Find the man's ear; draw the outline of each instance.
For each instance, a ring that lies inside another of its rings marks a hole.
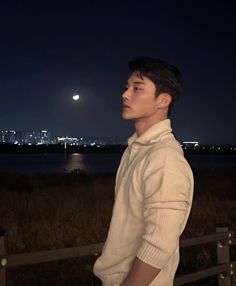
[[[169,107],[170,103],[171,103],[172,99],[171,95],[167,93],[162,93],[158,95],[157,100],[157,108],[165,108]]]

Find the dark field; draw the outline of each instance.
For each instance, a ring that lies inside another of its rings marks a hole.
[[[90,175],[71,173],[63,175],[34,175],[30,176],[13,174],[0,174],[0,228],[6,230],[7,253],[12,254],[62,248],[97,243],[105,240],[110,221],[114,197],[113,196],[115,174],[97,175]],[[231,229],[236,230],[236,177],[233,172],[221,173],[208,172],[195,174],[195,195],[191,215],[182,238],[194,237],[214,233],[216,226],[227,226]],[[7,270],[7,286],[62,285],[92,285],[93,278],[91,271],[95,257],[85,257],[76,259],[46,263],[30,266],[11,268]],[[208,245],[189,249],[181,250],[181,261],[177,274],[203,269],[216,263],[215,245]],[[212,279],[190,285],[215,285]],[[236,259],[234,250],[231,255]]]

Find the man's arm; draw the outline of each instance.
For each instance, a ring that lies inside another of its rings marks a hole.
[[[192,193],[192,187],[191,174],[186,175],[183,171],[185,166],[181,168],[181,162],[173,165],[170,157],[168,166],[162,168],[156,167],[157,160],[152,160],[143,172],[142,189],[144,196],[144,231],[142,235],[142,241],[133,264],[126,278],[121,286],[145,286],[150,285],[152,281],[156,278],[161,270],[168,262],[171,257],[178,247],[179,243],[179,237],[186,223],[191,205]]]
[[[144,262],[137,257],[136,257],[133,264],[131,269],[127,277],[123,283],[122,282],[121,286],[148,286],[153,281],[160,271],[160,269],[158,269]]]

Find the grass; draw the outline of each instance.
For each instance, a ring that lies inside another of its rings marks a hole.
[[[15,174],[0,174],[0,228],[6,229],[7,253],[11,254],[69,247],[79,245],[85,245],[105,241],[110,221],[114,199],[114,186],[115,178],[114,174],[94,175],[81,175],[72,173],[63,175],[34,175],[30,176]],[[195,192],[192,210],[187,226],[182,236],[183,238],[199,236],[215,232],[215,226],[220,225],[226,225],[236,230],[236,179],[233,173],[195,173]],[[57,281],[55,285],[90,285],[91,275],[90,268],[95,259],[91,258],[75,259],[68,261],[61,261],[31,266],[18,267],[7,271],[7,286],[52,285],[52,281]],[[203,246],[192,251],[190,256],[188,250],[181,251],[182,257],[178,273],[184,273],[188,270],[193,270],[206,267],[215,263],[214,247]]]
[[[8,245],[8,253],[17,253],[59,248],[94,243],[98,241],[104,241],[111,216],[111,208],[113,201],[114,176],[109,175],[97,176],[78,176],[74,175],[54,176],[44,176],[20,177],[8,177],[10,182],[15,181],[9,188],[5,185],[0,192],[1,199],[0,212],[0,228],[7,230],[6,234]]]

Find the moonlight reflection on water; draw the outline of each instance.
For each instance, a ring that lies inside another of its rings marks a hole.
[[[86,172],[87,172],[87,166],[85,164],[83,155],[82,155],[78,153],[74,153],[72,154],[68,154],[70,155],[65,154],[65,170],[66,172],[70,172],[74,170],[82,170]]]

